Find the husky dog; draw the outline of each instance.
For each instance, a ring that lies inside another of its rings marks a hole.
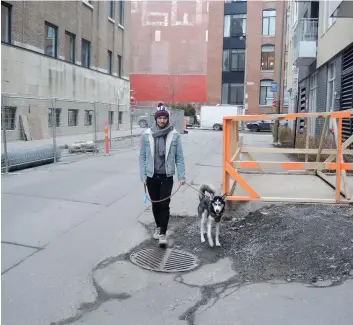
[[[200,233],[201,235],[201,243],[205,242],[205,238],[204,235],[205,231],[204,227],[207,220],[207,235],[209,246],[213,247],[214,245],[211,232],[212,230],[212,226],[213,220],[216,224],[216,235],[215,239],[216,243],[216,246],[221,246],[219,240],[219,236],[220,222],[224,212],[225,206],[225,201],[226,195],[220,196],[215,196],[215,190],[212,186],[205,184],[201,184],[199,191],[200,191],[199,198],[200,202],[198,206],[198,216],[201,217]],[[205,192],[209,192],[210,197],[205,194]]]

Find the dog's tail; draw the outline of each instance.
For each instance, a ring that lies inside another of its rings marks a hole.
[[[206,184],[202,184],[200,187],[199,191],[202,193],[199,193],[199,199],[201,200],[204,196],[205,192],[207,192],[213,196],[214,196],[215,192],[215,188],[214,190],[213,186]]]

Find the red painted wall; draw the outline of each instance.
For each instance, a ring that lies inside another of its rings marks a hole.
[[[130,74],[130,89],[133,90],[132,94],[137,101],[157,101],[187,103],[190,102],[206,102],[206,75],[169,75],[147,74]]]

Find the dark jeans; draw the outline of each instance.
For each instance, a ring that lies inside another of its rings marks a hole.
[[[146,183],[151,200],[154,201],[165,199],[171,195],[173,186],[173,177],[168,177],[165,175],[154,175],[153,178],[148,177]],[[166,234],[170,214],[170,210],[169,206],[171,201],[170,198],[159,203],[152,203],[152,209],[155,220],[157,227],[160,227],[160,234]]]

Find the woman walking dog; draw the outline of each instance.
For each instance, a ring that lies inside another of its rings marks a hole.
[[[154,116],[155,122],[151,128],[147,129],[142,137],[139,162],[141,180],[147,187],[152,204],[152,209],[156,225],[156,230],[153,235],[153,238],[159,240],[159,245],[164,248],[167,244],[166,234],[170,215],[170,198],[173,186],[173,177],[175,173],[175,165],[176,167],[180,186],[185,184],[185,169],[184,158],[180,134],[174,128],[170,123],[169,118],[169,113],[166,109],[163,103],[159,103]]]

